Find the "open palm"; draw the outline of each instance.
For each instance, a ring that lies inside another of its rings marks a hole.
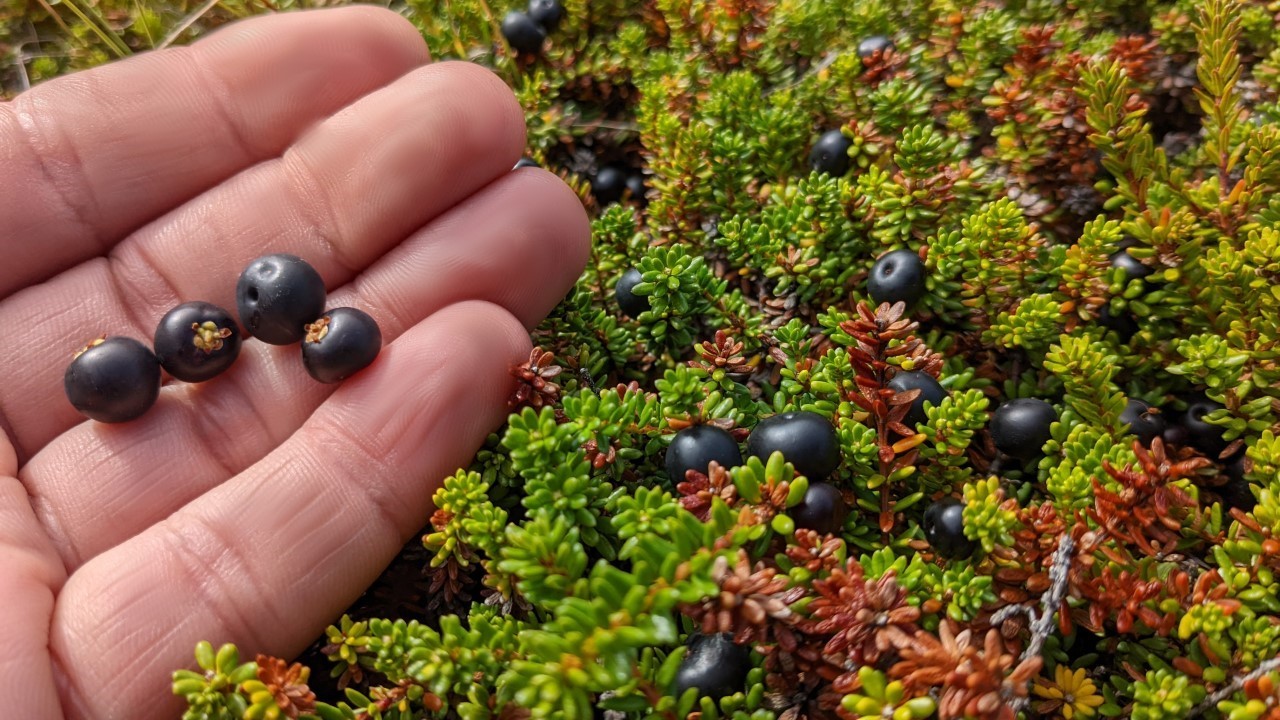
[[[528,355],[528,330],[568,291],[587,258],[589,229],[581,204],[557,177],[535,168],[509,172],[525,144],[522,112],[504,83],[484,69],[461,63],[429,64],[423,40],[409,23],[385,9],[348,8],[260,17],[234,25],[190,47],[160,51],[48,83],[0,105],[0,422],[0,687],[4,718],[173,718],[168,678],[201,638],[285,656],[298,652],[368,585],[426,518],[435,482],[468,459],[505,412],[510,366]],[[203,300],[232,309],[236,277],[251,259],[274,251],[300,255],[318,269],[329,287],[329,306],[358,306],[378,319],[387,344],[373,366],[339,386],[320,385],[304,371],[297,347],[248,342],[231,371],[203,385],[167,384],[156,406],[140,420],[115,426],[83,420],[63,396],[62,375],[75,350],[102,333],[149,340],[161,315],[182,301]]]

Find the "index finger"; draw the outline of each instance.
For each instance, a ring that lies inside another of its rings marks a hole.
[[[109,250],[115,243],[144,224],[247,167],[278,155],[311,125],[428,60],[424,39],[408,21],[389,10],[373,7],[346,8],[266,15],[239,22],[188,47],[153,52],[47,82],[0,106],[0,222],[0,237],[6,238],[6,261],[0,268],[0,298]]]

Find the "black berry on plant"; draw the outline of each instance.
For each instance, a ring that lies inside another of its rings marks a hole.
[[[1206,416],[1225,406],[1207,398],[1193,398],[1179,420],[1179,424],[1186,431],[1186,442],[1209,458],[1216,460],[1226,448],[1228,443],[1223,436],[1223,428],[1205,421]]]
[[[934,377],[922,371],[899,371],[885,386],[899,393],[920,389],[920,393],[912,403],[904,419],[904,424],[912,428],[927,421],[927,416],[924,405],[927,402],[936,407],[946,398],[948,393]]]
[[[926,269],[918,254],[909,250],[902,249],[889,252],[879,258],[873,266],[867,282],[867,292],[876,304],[903,302],[910,306],[915,304],[924,293]]]
[[[794,466],[796,472],[814,482],[824,479],[836,470],[841,460],[839,441],[834,427],[828,419],[816,413],[807,411],[794,411],[777,414],[760,421],[751,432],[747,441],[746,450],[748,455],[756,457],[766,463],[773,452],[781,452],[786,460]]]
[[[977,548],[977,543],[967,537],[964,533],[963,508],[965,504],[955,497],[947,497],[931,504],[925,511],[923,526],[925,537],[931,547],[937,554],[950,559],[958,559],[970,556]]]
[[[563,19],[565,12],[563,5],[557,0],[530,0],[527,9],[529,17],[549,33],[555,30]]]
[[[236,288],[237,308],[241,325],[247,334],[269,344],[286,345],[301,341],[306,332],[305,327],[323,313],[326,296],[324,281],[315,269],[299,257],[288,254],[274,254],[261,257],[251,262],[241,275]]]
[[[675,482],[685,481],[687,472],[692,469],[705,474],[710,463],[714,460],[727,469],[741,465],[742,457],[738,444],[727,431],[715,426],[702,424],[692,426],[677,432],[666,451],[665,466],[668,476]]]
[[[1126,344],[1130,342],[1140,329],[1136,320],[1129,312],[1114,313],[1111,309],[1109,304],[1104,304],[1099,311],[1099,323],[1104,327],[1115,331],[1121,342]]]
[[[687,641],[687,651],[678,668],[674,683],[673,693],[677,698],[690,688],[697,688],[698,696],[719,699],[745,689],[747,675],[751,668],[749,648],[734,643],[731,634],[719,633],[712,635],[693,634]]]
[[[1126,250],[1122,249],[1111,255],[1110,260],[1112,267],[1120,268],[1126,277],[1130,279],[1140,279],[1145,278],[1153,274],[1154,270],[1143,263],[1138,259],[1134,257]]]
[[[859,58],[865,61],[877,53],[883,53],[894,48],[893,42],[887,36],[879,35],[874,35],[861,40],[856,51]]]
[[[141,417],[157,401],[161,380],[160,363],[154,353],[138,340],[121,336],[112,336],[94,340],[76,354],[64,374],[64,390],[73,407],[88,418],[106,423],[122,423]]]
[[[643,281],[642,275],[638,269],[630,268],[620,277],[615,286],[615,297],[620,309],[627,315],[633,318],[650,309],[648,296],[633,293],[633,289]]]
[[[326,383],[336,383],[348,378],[371,364],[381,350],[382,336],[378,325],[370,315],[356,308],[342,307],[327,311],[318,319],[306,326],[306,334],[302,344],[302,357],[305,368],[314,379]]]
[[[843,176],[849,168],[850,160],[848,152],[853,142],[839,130],[835,129],[825,132],[813,146],[809,158],[810,165],[815,171],[834,176]]]
[[[831,534],[838,532],[842,527],[849,510],[848,506],[838,488],[826,482],[813,482],[809,486],[801,503],[788,509],[787,514],[794,522],[796,527],[810,529],[820,533]]]
[[[527,13],[514,10],[507,13],[502,20],[500,28],[503,36],[509,46],[520,54],[535,55],[540,52],[546,37],[546,31]]]
[[[1154,408],[1149,404],[1137,398],[1130,398],[1119,418],[1120,422],[1129,426],[1129,432],[1133,435],[1145,446],[1149,446],[1155,437],[1162,437],[1167,425],[1163,415],[1158,408]]]
[[[646,188],[643,175],[637,171],[628,175],[626,182],[626,187],[632,201],[643,207],[647,205]]]
[[[1050,427],[1058,418],[1056,410],[1050,403],[1036,398],[1020,398],[1004,403],[993,412],[990,427],[992,439],[998,450],[1006,455],[1024,461],[1040,456],[1044,444],[1050,439]]]
[[[188,302],[173,308],[160,320],[154,335],[154,351],[163,369],[175,378],[184,382],[197,383],[211,379],[229,368],[237,358],[241,347],[241,336],[237,325],[226,310],[206,302]]]
[[[593,195],[599,205],[603,207],[618,201],[622,198],[623,194],[627,187],[627,175],[622,169],[612,166],[605,166],[599,170],[591,183]]]

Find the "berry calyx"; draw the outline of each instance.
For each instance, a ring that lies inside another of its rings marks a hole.
[[[154,353],[142,343],[132,338],[117,336],[104,336],[91,342],[75,354],[64,375],[64,390],[73,407],[88,418],[106,423],[126,422],[142,416],[157,400],[161,382],[160,364]]]
[[[1137,398],[1130,398],[1127,403],[1125,409],[1118,418],[1120,422],[1129,426],[1129,432],[1135,436],[1144,446],[1149,446],[1154,438],[1163,436],[1167,424],[1159,409]]]
[[[967,538],[964,533],[963,510],[965,506],[958,498],[946,497],[931,504],[925,511],[923,525],[925,537],[931,547],[937,554],[950,559],[958,559],[970,556],[977,548],[977,543]]]
[[[915,304],[925,292],[926,267],[917,253],[904,249],[888,252],[879,258],[872,267],[867,283],[867,292],[876,304],[903,302],[909,307]]]
[[[998,450],[1011,457],[1025,462],[1040,455],[1043,445],[1051,438],[1050,425],[1058,419],[1056,409],[1047,402],[1034,398],[1020,398],[1004,403],[993,413],[990,425],[992,439]]]
[[[297,256],[288,254],[273,254],[258,258],[251,262],[241,275],[236,287],[237,309],[242,327],[249,335],[269,344],[286,345],[301,341],[306,332],[304,327],[323,313],[326,296],[324,281],[313,267]]]
[[[336,383],[348,378],[371,364],[380,352],[382,341],[380,329],[374,319],[366,313],[354,308],[342,307],[330,310],[315,321],[306,326],[306,335],[302,345],[302,356],[304,365],[309,374],[318,381],[326,383]]]
[[[630,268],[620,277],[615,286],[615,297],[622,312],[633,318],[637,318],[642,313],[651,309],[648,296],[635,294],[633,291],[634,287],[643,281],[642,275],[638,269]]]
[[[874,35],[866,38],[859,42],[856,51],[859,58],[864,61],[869,59],[877,53],[884,53],[895,48],[892,40],[886,36],[880,35]]]
[[[833,485],[823,482],[810,483],[802,502],[788,509],[787,514],[794,522],[796,527],[810,529],[823,534],[833,534],[841,529],[848,514],[849,508],[840,491]]]
[[[600,169],[591,183],[592,193],[597,203],[603,207],[620,200],[627,186],[627,175],[622,169],[611,166],[607,166]]]
[[[900,371],[885,385],[889,388],[900,393],[919,388],[920,393],[912,403],[904,419],[904,424],[912,428],[928,421],[924,405],[927,401],[932,406],[936,407],[948,396],[947,392],[935,378],[927,373],[920,371]]]
[[[847,172],[850,162],[848,151],[853,142],[839,130],[826,131],[812,148],[809,158],[810,165],[815,171],[834,176],[842,176]]]
[[[505,15],[501,23],[500,29],[503,36],[509,46],[518,53],[526,55],[535,55],[540,52],[546,37],[546,31],[525,12],[513,10]]]
[[[820,481],[834,472],[841,462],[839,442],[835,428],[828,419],[816,413],[807,411],[794,411],[777,414],[760,421],[750,433],[746,446],[747,455],[758,457],[765,464],[773,452],[781,452],[786,460],[794,466],[796,472],[814,482]]]
[[[554,31],[563,19],[565,14],[564,6],[557,0],[530,0],[527,7],[527,11],[530,18],[544,29],[548,33]]]
[[[206,302],[187,302],[172,308],[159,322],[153,338],[154,351],[163,369],[176,379],[191,383],[204,382],[227,370],[237,358],[241,347],[241,336],[237,325],[226,310]]]
[[[732,635],[727,632],[707,636],[698,634],[690,636],[687,645],[688,649],[677,670],[674,685],[674,695],[678,697],[691,688],[696,688],[700,697],[719,699],[743,690],[748,672],[751,668],[749,648],[733,642]]]
[[[665,468],[669,477],[676,483],[685,481],[687,472],[693,470],[706,474],[710,462],[715,461],[727,470],[742,464],[742,456],[738,445],[730,433],[716,426],[703,424],[691,426],[676,433],[666,451]]]

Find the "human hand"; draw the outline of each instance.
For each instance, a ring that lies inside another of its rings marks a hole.
[[[425,44],[413,26],[391,12],[370,8],[345,8],[247,19],[189,47],[152,53],[47,83],[0,107],[0,231],[6,258],[0,269],[0,426],[0,655],[0,693],[6,718],[174,718],[178,699],[168,702],[171,670],[188,665],[195,641],[206,639],[287,657],[299,651],[366,587],[427,518],[435,483],[468,459],[504,416],[512,366],[529,355],[528,331],[565,295],[586,261],[590,228],[576,195],[554,176],[537,168],[509,172],[525,146],[522,112],[504,83],[482,68],[461,63],[427,64]],[[159,317],[179,302],[202,299],[233,310],[236,277],[251,259],[275,251],[303,256],[327,279],[330,307],[354,305],[377,318],[387,344],[373,365],[337,387],[314,382],[303,369],[298,349],[248,341],[231,371],[203,385],[169,384],[145,417],[117,426],[82,420],[63,395],[62,375],[75,350],[103,332],[149,342]]]

